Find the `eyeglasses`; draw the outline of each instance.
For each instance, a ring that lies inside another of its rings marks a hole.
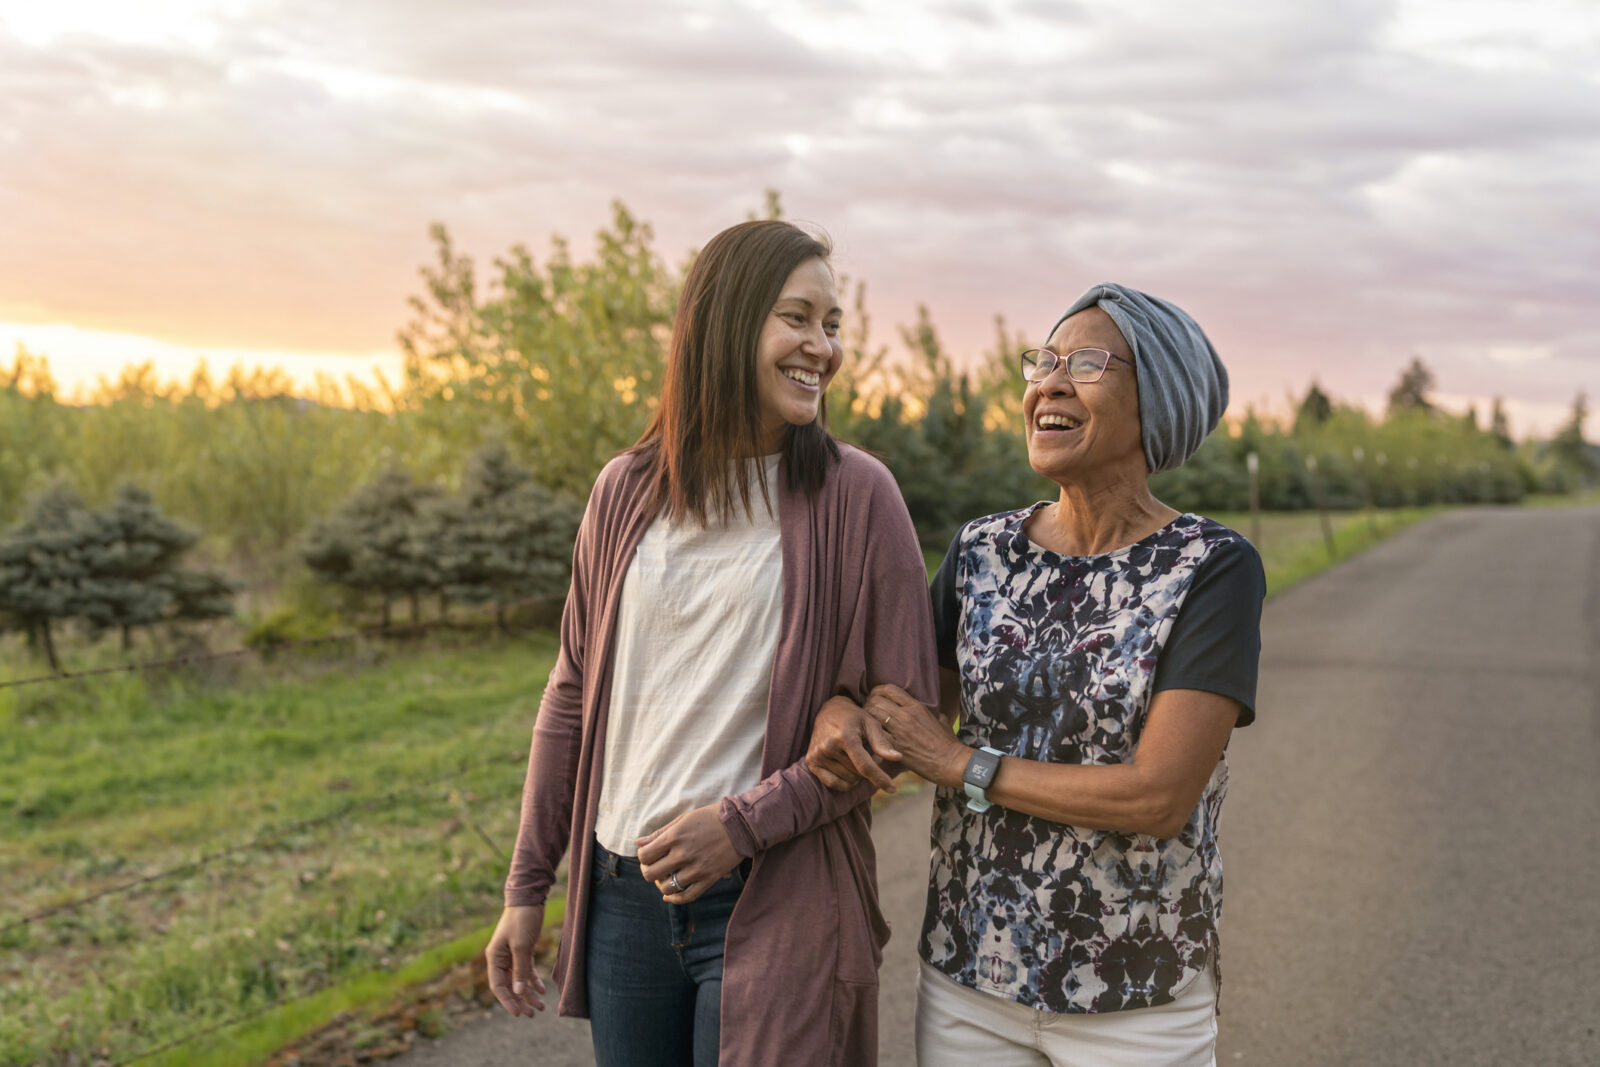
[[[1093,348],[1081,348],[1062,356],[1050,349],[1036,348],[1020,353],[1021,372],[1027,381],[1034,382],[1045,379],[1064,361],[1068,377],[1075,383],[1091,384],[1100,380],[1112,358],[1133,366],[1131,361],[1106,350]]]

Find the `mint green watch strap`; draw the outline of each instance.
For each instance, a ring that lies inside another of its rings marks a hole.
[[[981,785],[969,780],[964,780],[963,787],[968,796],[967,807],[974,812],[984,812],[993,805],[986,795],[986,787],[992,782],[994,773],[998,770],[1000,759],[1003,755],[1000,751],[984,745],[977,751],[990,754],[996,758],[992,761],[984,761],[989,764],[983,775],[985,782]],[[972,769],[969,765],[969,774]]]

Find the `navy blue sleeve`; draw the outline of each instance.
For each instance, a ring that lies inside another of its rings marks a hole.
[[[1217,693],[1241,704],[1236,726],[1249,726],[1254,720],[1260,653],[1260,620],[1266,580],[1258,552],[1243,537],[1217,547],[1200,565],[1157,663],[1152,692],[1173,689],[1195,689]]]
[[[958,565],[964,526],[954,537],[939,568],[932,579],[930,590],[938,662],[941,667],[953,670],[957,669],[956,649],[960,617],[960,607]]]

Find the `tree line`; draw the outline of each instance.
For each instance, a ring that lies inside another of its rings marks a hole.
[[[21,351],[0,373],[0,529],[33,514],[52,485],[64,481],[89,502],[110,502],[124,483],[138,484],[163,511],[204,531],[207,550],[232,576],[269,597],[307,573],[372,599],[387,618],[392,601],[442,597],[442,603],[505,603],[484,590],[523,588],[504,576],[538,570],[532,562],[488,561],[496,523],[554,545],[608,457],[635,441],[655,405],[665,347],[687,261],[670,267],[656,250],[651,229],[618,203],[587,258],[558,238],[542,259],[518,245],[484,269],[455,248],[444,226],[433,227],[434,254],[397,338],[405,362],[402,380],[371,386],[322,378],[310,389],[295,389],[277,372],[236,370],[219,381],[203,367],[188,383],[160,383],[149,366],[130,367],[79,405],[60,398],[45,359]],[[1578,396],[1568,425],[1550,441],[1513,443],[1498,402],[1486,425],[1436,407],[1431,370],[1414,359],[1402,370],[1381,418],[1310,387],[1293,419],[1274,422],[1249,412],[1219,428],[1185,467],[1152,480],[1158,497],[1183,510],[1242,510],[1249,502],[1248,456],[1256,455],[1260,506],[1274,510],[1440,502],[1514,502],[1529,492],[1567,492],[1595,479],[1595,450],[1583,438],[1586,398]],[[927,308],[898,332],[898,354],[874,335],[861,281],[843,278],[840,290],[853,305],[844,330],[845,361],[827,400],[834,432],[879,454],[896,476],[924,543],[939,548],[963,520],[1055,494],[1026,464],[1016,353],[1028,344],[998,319],[992,347],[961,362],[945,347]]]

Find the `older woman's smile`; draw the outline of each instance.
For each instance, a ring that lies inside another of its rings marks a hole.
[[[1035,432],[1047,432],[1075,431],[1083,425],[1084,420],[1076,416],[1062,413],[1040,413],[1035,420]]]

